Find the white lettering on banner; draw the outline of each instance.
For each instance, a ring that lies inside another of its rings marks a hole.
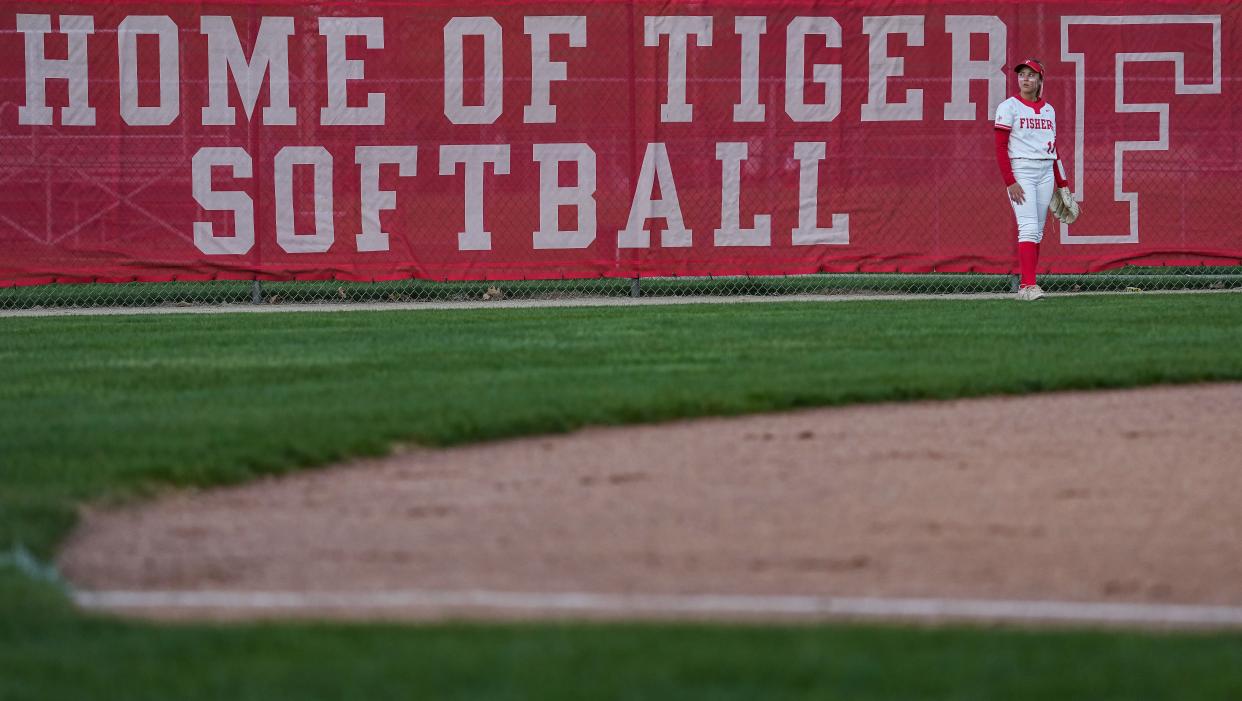
[[[667,221],[661,237],[661,247],[688,247],[692,245],[692,231],[686,228],[678,199],[665,143],[648,143],[640,169],[626,227],[618,232],[617,248],[645,248],[650,246],[650,231],[645,227],[648,219],[663,218]],[[660,191],[660,199],[652,200],[652,190],[657,183]]]
[[[796,17],[788,24],[786,48],[786,114],[796,122],[829,122],[839,115],[841,106],[842,67],[838,64],[817,64],[813,66],[812,81],[823,86],[825,91],[825,103],[808,105],[805,101],[805,49],[808,36],[823,36],[825,48],[840,48],[842,44],[840,24],[834,19],[829,17]]]
[[[492,163],[494,175],[508,175],[510,166],[510,147],[506,144],[487,145],[445,145],[440,147],[440,175],[454,175],[457,171],[457,165],[464,164],[464,216],[465,230],[458,234],[458,250],[491,250],[491,235],[484,227],[484,165]]]
[[[563,81],[567,79],[567,64],[563,61],[551,61],[550,56],[550,35],[567,35],[570,47],[581,48],[586,47],[586,16],[542,16],[524,18],[524,32],[530,36],[532,69],[531,78],[531,103],[524,107],[523,116],[524,123],[554,123],[556,119],[556,106],[550,103],[550,85],[552,81]]]
[[[255,241],[254,208],[252,199],[247,193],[239,191],[215,191],[212,186],[212,167],[230,167],[233,178],[251,178],[253,170],[251,157],[244,149],[237,147],[205,147],[199,149],[192,158],[192,188],[194,200],[206,211],[232,211],[234,220],[234,236],[215,235],[211,221],[195,221],[193,225],[194,244],[205,255],[241,255],[250,251]]]
[[[733,108],[733,121],[738,122],[764,122],[766,113],[765,105],[759,101],[759,60],[760,38],[766,31],[766,16],[740,16],[735,18],[735,33],[741,37],[740,77],[740,100]]]
[[[534,144],[533,157],[540,165],[539,188],[540,225],[533,235],[533,249],[579,249],[588,247],[596,238],[596,158],[594,150],[586,143],[566,143],[562,144]],[[559,181],[560,164],[574,161],[577,169],[577,184],[573,186],[560,186]],[[559,223],[560,207],[575,207],[578,224],[574,230],[566,231],[561,229]]]
[[[69,105],[61,110],[61,125],[93,126],[95,122],[95,109],[89,106],[87,36],[94,33],[94,20],[92,16],[72,15],[61,15],[58,21],[60,32],[68,36],[68,55],[66,59],[47,59],[44,36],[52,30],[50,15],[16,14],[16,29],[24,35],[26,101],[18,109],[18,123],[22,125],[52,125],[54,112],[46,103],[46,81],[50,79],[67,79],[69,84]]]
[[[987,80],[988,109],[986,119],[994,120],[996,107],[1005,99],[1006,75],[1003,70],[1007,48],[1006,41],[1006,26],[998,17],[978,15],[968,16],[951,16],[945,18],[946,31],[951,34],[952,56],[951,101],[944,105],[943,115],[945,120],[975,120],[977,112],[975,103],[970,99],[970,82],[977,80]],[[974,34],[985,34],[988,38],[988,59],[978,61],[970,59],[970,39]]]
[[[277,151],[274,161],[275,200],[277,243],[287,253],[320,253],[328,251],[334,242],[333,176],[333,157],[323,146],[300,147],[286,146]],[[315,232],[311,234],[300,234],[295,231],[293,191],[293,169],[295,165],[309,165],[313,167],[313,183],[312,198],[314,210]]]
[[[208,76],[207,104],[201,108],[201,124],[211,126],[237,124],[229,83],[234,81],[247,119],[251,119],[265,80],[269,87],[262,125],[293,125],[298,117],[290,99],[289,50],[295,31],[294,17],[259,17],[249,59],[232,16],[200,16],[198,32],[206,37]],[[157,126],[173,123],[180,115],[180,32],[168,16],[123,17],[117,28],[121,117],[128,125]],[[453,125],[494,124],[504,112],[504,74],[503,29],[493,16],[453,17],[443,25],[443,112]],[[89,105],[87,36],[95,33],[93,16],[66,15],[59,18],[60,32],[68,37],[68,57],[52,59],[46,56],[45,39],[52,27],[51,15],[18,14],[17,28],[25,37],[26,101],[19,109],[19,124],[52,124],[53,111],[46,101],[47,80],[68,80],[70,101],[61,114],[64,125],[95,125],[95,109]],[[348,104],[349,82],[365,79],[365,60],[347,57],[347,38],[362,37],[371,52],[385,49],[384,17],[317,17],[319,35],[324,36],[325,73],[320,79],[328,102],[318,110],[319,123],[326,126],[384,125],[387,99],[384,92],[367,92],[364,105]],[[989,120],[1005,93],[1006,26],[998,17],[986,15],[946,15],[945,31],[952,36],[951,101],[943,105],[944,120],[980,120],[969,92],[973,82],[987,81]],[[842,63],[812,63],[810,77],[806,76],[808,38],[823,37],[823,48],[843,49],[841,24],[829,16],[798,16],[786,25],[785,112],[795,122],[830,122],[841,113]],[[922,121],[924,90],[906,89],[903,102],[888,102],[887,79],[906,75],[905,57],[888,54],[889,37],[905,34],[907,47],[924,47],[926,17],[921,15],[863,16],[863,34],[868,37],[868,95],[861,107],[861,121]],[[666,94],[660,108],[661,122],[693,122],[694,110],[689,101],[689,38],[699,47],[713,46],[713,17],[705,15],[671,16],[644,16],[644,46],[659,48],[667,36]],[[522,108],[524,124],[556,123],[557,108],[551,100],[552,83],[570,81],[567,61],[551,59],[551,36],[565,36],[571,48],[587,47],[585,15],[524,16],[522,29],[529,36],[531,55],[531,101]],[[735,123],[763,122],[767,117],[761,74],[761,42],[768,29],[767,16],[736,16],[732,24],[738,40],[738,100],[731,111]],[[159,38],[160,96],[156,105],[138,105],[138,36],[153,35]],[[482,103],[465,105],[464,47],[467,36],[482,38]],[[970,60],[970,39],[986,34],[988,58]],[[822,101],[806,102],[808,84],[824,89]]]
[[[492,17],[453,17],[444,27],[444,113],[453,124],[492,124],[501,115],[503,108],[503,40],[501,26]],[[483,66],[483,103],[479,105],[464,105],[464,36],[478,36],[483,38],[484,61]]]
[[[1124,191],[1124,154],[1131,151],[1166,151],[1169,147],[1169,103],[1127,103],[1124,96],[1124,68],[1127,62],[1172,62],[1174,69],[1174,88],[1177,95],[1221,94],[1221,15],[1141,15],[1136,16],[1062,16],[1061,21],[1062,60],[1075,64],[1074,183],[1080,188],[1074,197],[1081,201],[1084,169],[1085,113],[1085,53],[1071,51],[1069,28],[1076,25],[1139,26],[1145,34],[1163,35],[1154,28],[1172,25],[1202,25],[1211,31],[1212,61],[1212,79],[1210,83],[1187,84],[1185,77],[1185,53],[1180,51],[1152,52],[1123,52],[1115,54],[1114,107],[1117,113],[1151,113],[1159,116],[1158,138],[1154,140],[1119,141],[1114,144],[1113,171],[1114,202],[1127,202],[1129,214],[1129,233],[1122,234],[1087,235],[1070,233],[1068,224],[1060,223],[1060,242],[1064,244],[1139,244],[1139,199],[1137,193]]]
[[[364,36],[367,49],[378,50],[384,47],[383,17],[320,17],[319,22],[319,33],[326,38],[327,77],[326,82],[328,105],[320,110],[320,123],[326,125],[383,125],[385,121],[385,95],[381,93],[368,93],[366,105],[362,107],[350,107],[347,103],[347,81],[365,78],[364,61],[346,58],[346,36]]]
[[[178,28],[168,16],[128,16],[118,26],[118,43],[120,110],[121,117],[128,124],[134,126],[161,126],[171,124],[180,113]],[[138,72],[137,39],[138,35],[154,35],[158,37],[159,95],[159,104],[155,106],[139,106],[138,101]]]
[[[251,118],[265,74],[269,80],[269,104],[263,109],[262,120],[263,125],[292,125],[296,123],[296,112],[290,104],[288,66],[288,40],[294,33],[293,17],[262,17],[251,59],[247,60],[231,16],[203,16],[200,20],[200,32],[208,38],[208,60],[209,104],[202,109],[202,124],[207,125],[234,125],[236,121],[235,109],[229,104],[228,75],[232,75],[240,94],[247,119]]]
[[[845,89],[862,122],[829,128],[881,139],[898,132],[871,122],[936,122],[926,128],[962,131],[962,124],[991,118],[1013,80],[1005,71],[1007,25],[996,15],[733,15],[644,16],[642,44],[637,36],[607,36],[605,24],[592,25],[592,48],[587,50],[587,16],[583,15],[520,16],[496,9],[497,17],[443,17],[443,115],[440,123],[433,92],[440,88],[440,58],[403,55],[408,47],[386,46],[385,24],[402,13],[382,17],[13,13],[12,47],[23,41],[25,87],[13,86],[18,122],[35,138],[70,138],[70,144],[136,143],[128,137],[148,137],[138,149],[191,142],[193,198],[207,212],[181,218],[174,207],[147,207],[164,175],[123,172],[122,188],[98,178],[90,162],[72,176],[97,183],[108,211],[121,206],[188,237],[186,220],[193,221],[194,245],[211,256],[254,252],[257,212],[263,244],[296,253],[332,251],[334,246],[333,157],[347,170],[351,149],[360,180],[341,199],[358,197],[341,208],[352,221],[341,223],[359,252],[381,252],[402,244],[397,193],[416,188],[417,146],[356,146],[386,140],[386,129],[360,130],[356,141],[341,128],[318,139],[313,121],[325,126],[385,125],[387,96],[401,97],[401,125],[419,130],[404,137],[439,151],[439,174],[462,177],[463,223],[456,240],[459,251],[488,251],[497,248],[487,221],[485,185],[529,181],[538,167],[538,225],[506,220],[504,249],[575,250],[595,245],[601,231],[616,232],[618,248],[850,244],[845,198],[834,194],[824,171],[847,166],[834,142],[833,162],[815,125],[840,120]],[[1139,244],[1142,213],[1151,218],[1156,194],[1135,174],[1135,160],[1178,146],[1182,115],[1222,103],[1225,14],[1071,15],[1049,20],[1060,24],[1060,86],[1072,92],[1053,101],[1062,112],[1064,164],[1079,192],[1100,200],[1092,217],[1060,228],[1062,244]],[[778,154],[798,161],[797,224],[781,185],[760,189],[761,174]],[[631,121],[629,89],[654,91],[661,107],[658,124],[647,130],[654,112]],[[611,212],[602,193],[633,177],[631,207]],[[608,121],[541,126],[589,113],[584,107],[616,111]],[[89,211],[49,246],[91,226],[115,227]],[[1086,146],[1092,143],[1111,154],[1089,178]],[[640,76],[609,53],[655,59]],[[13,228],[63,223],[34,210]],[[199,147],[199,141],[271,145],[263,150]],[[125,151],[100,156],[100,168],[126,168]],[[509,110],[505,111],[504,32],[509,31]],[[715,220],[713,154],[720,166],[720,220]],[[510,174],[511,148],[518,148],[520,178],[488,180]],[[1024,128],[1049,129],[1047,115],[1026,119]],[[436,166],[423,153],[423,177],[435,181]],[[212,189],[225,178],[219,169],[230,168],[238,183]],[[271,216],[256,201],[275,191]],[[731,117],[738,135],[712,130]],[[307,192],[294,189],[294,174],[307,176]],[[713,49],[715,22],[724,22],[722,40]],[[616,145],[645,148],[642,157]],[[918,86],[911,76],[937,76]],[[1114,126],[1107,137],[1100,131],[1103,120]],[[401,205],[419,213],[416,199]]]
[[[540,205],[539,227],[532,235],[534,250],[583,249],[595,242],[597,229],[596,154],[586,143],[533,144],[533,161],[539,165]],[[322,146],[285,146],[275,154],[273,166],[277,244],[288,253],[326,253],[334,243],[333,156]],[[251,196],[243,191],[212,189],[212,167],[230,167],[234,178],[252,178],[253,167],[250,155],[240,147],[203,147],[193,155],[193,197],[204,210],[233,212],[235,235],[216,235],[210,221],[194,221],[194,241],[199,250],[208,255],[244,255],[255,243],[254,205]],[[684,223],[665,144],[649,143],[646,150],[625,229],[618,231],[618,248],[650,248],[650,231],[644,227],[650,218],[667,221],[659,244],[665,248],[690,247],[693,233]],[[510,173],[510,146],[506,144],[441,145],[439,175],[456,175],[464,163],[464,231],[458,234],[458,250],[491,251],[491,235],[484,226],[484,174],[489,162],[498,176]],[[379,213],[397,209],[396,192],[380,189],[379,176],[382,165],[397,165],[400,178],[417,175],[417,146],[356,146],[354,160],[360,167],[361,229],[355,237],[358,252],[390,251],[390,234],[382,230]],[[771,214],[755,214],[753,228],[740,227],[740,170],[749,153],[747,142],[720,142],[714,148],[722,167],[721,226],[714,231],[714,246],[771,246]],[[848,214],[832,214],[832,228],[817,227],[819,203],[819,164],[826,156],[825,142],[797,142],[793,154],[800,163],[798,227],[793,230],[794,245],[849,244]],[[307,195],[314,205],[314,233],[295,232],[294,167],[313,167],[313,186]],[[577,185],[560,185],[560,166],[572,162],[577,168]],[[560,207],[574,207],[577,225],[567,230],[560,227]],[[659,188],[660,199],[652,198],[654,188]]]
[[[355,161],[360,167],[361,233],[354,236],[358,252],[371,252],[386,251],[390,249],[389,234],[381,229],[380,211],[396,209],[396,191],[380,189],[379,177],[381,164],[398,164],[398,174],[402,177],[415,176],[417,171],[417,146],[360,146],[355,148]]]
[[[861,121],[888,121],[923,120],[923,92],[920,88],[907,90],[905,103],[889,103],[887,95],[887,82],[889,78],[904,76],[904,58],[888,56],[888,39],[891,34],[905,34],[907,46],[920,47],[924,45],[924,17],[912,15],[863,17],[863,32],[869,36],[869,78],[868,99],[861,107]]]
[[[818,187],[819,162],[826,157],[826,144],[822,142],[797,142],[794,146],[794,154],[800,165],[799,192],[799,211],[798,226],[793,232],[792,241],[794,245],[815,245],[819,244],[844,245],[849,244],[849,214],[832,214],[832,227],[827,229],[818,227],[819,192]]]
[[[742,229],[740,223],[740,178],[741,164],[747,157],[748,148],[745,142],[716,143],[716,158],[721,162],[722,174],[721,226],[713,232],[715,246],[771,246],[770,224],[771,216],[766,214],[758,214],[754,216],[754,224],[752,228]]]
[[[709,48],[712,44],[712,18],[708,16],[646,16],[644,20],[644,45],[648,47],[659,47],[661,36],[669,36],[669,45],[667,67],[667,99],[661,106],[661,122],[691,122],[693,117],[693,107],[686,102],[687,64],[687,37],[694,34],[697,46]]]

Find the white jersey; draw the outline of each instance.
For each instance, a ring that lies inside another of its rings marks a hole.
[[[1057,158],[1055,141],[1056,135],[1056,122],[1055,111],[1051,105],[1043,101],[1029,102],[1017,96],[1013,96],[1000,103],[996,109],[995,128],[1010,132],[1008,143],[1008,154],[1011,159],[1033,159],[1052,160]]]

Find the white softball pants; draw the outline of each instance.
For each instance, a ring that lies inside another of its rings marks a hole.
[[[1019,205],[1010,200],[1017,221],[1019,242],[1041,243],[1054,185],[1053,167],[1054,161],[1049,159],[1034,159],[1016,158],[1011,161],[1013,174],[1025,193],[1024,203]]]

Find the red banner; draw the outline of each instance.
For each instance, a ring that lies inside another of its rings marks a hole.
[[[1037,56],[1047,68],[1044,96],[1057,110],[1057,148],[1085,214],[1069,227],[1049,218],[1040,272],[1092,271],[1127,264],[1238,264],[1242,258],[1242,228],[1229,209],[1242,198],[1237,60],[1242,6],[1228,2],[1105,2],[675,3],[614,1],[566,3],[6,2],[0,18],[0,285],[79,281],[246,279],[503,279],[807,273],[819,271],[1012,271],[1016,229],[995,158],[992,121],[997,105],[1016,90],[1008,65]]]

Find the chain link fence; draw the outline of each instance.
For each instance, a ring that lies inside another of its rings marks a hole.
[[[257,305],[452,302],[482,302],[506,300],[574,300],[592,298],[656,298],[758,296],[830,296],[1010,294],[1017,287],[1014,275],[964,274],[940,274],[829,273],[809,275],[752,277],[708,277],[447,282],[416,280],[369,283],[330,281],[279,282],[267,281],[242,281],[44,285],[0,289],[0,309],[187,306],[253,304]],[[1126,267],[1089,275],[1039,275],[1039,284],[1050,293],[1090,293],[1242,289],[1242,266]]]

